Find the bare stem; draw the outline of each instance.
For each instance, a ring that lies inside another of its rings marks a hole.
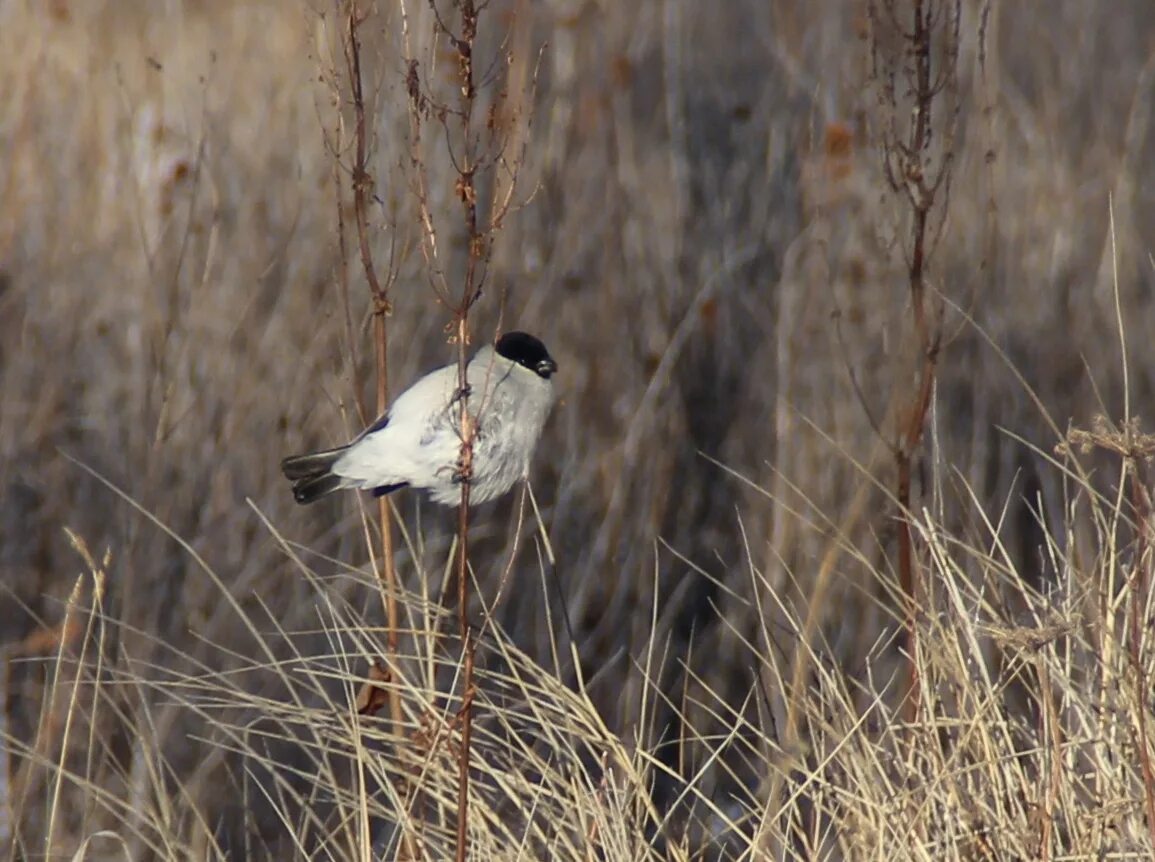
[[[466,375],[466,353],[469,340],[469,311],[482,292],[477,268],[484,254],[484,239],[479,232],[477,220],[477,195],[475,183],[478,161],[475,154],[472,121],[476,96],[473,56],[478,24],[478,13],[472,0],[460,2],[461,34],[451,38],[457,51],[461,92],[461,124],[463,145],[458,168],[457,190],[463,209],[468,245],[464,277],[455,316],[461,393],[460,408],[461,447],[460,454],[461,498],[459,507],[457,576],[459,625],[463,663],[461,716],[461,745],[459,762],[456,855],[457,862],[465,862],[469,855],[468,820],[469,761],[470,755],[474,692],[474,642],[468,615],[469,582],[468,571],[468,532],[470,489],[473,473],[474,418],[469,411],[469,390]]]
[[[376,415],[384,414],[389,402],[388,371],[388,336],[387,317],[391,310],[387,284],[382,284],[375,267],[370,240],[369,207],[375,185],[368,169],[369,148],[361,60],[362,51],[358,30],[365,19],[358,1],[349,3],[347,22],[346,59],[355,119],[352,182],[354,209],[361,263],[372,298],[376,357]],[[398,646],[398,631],[397,584],[391,513],[387,500],[383,497],[377,501],[382,540],[382,565],[380,573],[384,581],[384,609],[387,621],[388,668],[395,669]],[[399,688],[392,684],[389,688],[390,716],[396,733],[402,733],[402,714]]]
[[[883,134],[883,167],[893,190],[904,197],[912,215],[907,240],[907,276],[913,327],[918,350],[918,364],[913,388],[898,417],[897,438],[892,447],[897,473],[896,496],[899,509],[898,566],[900,583],[906,602],[906,650],[908,657],[907,716],[916,717],[922,693],[917,661],[917,618],[926,601],[926,589],[915,552],[912,524],[912,477],[915,457],[920,448],[933,394],[941,342],[941,322],[931,309],[927,294],[927,263],[935,239],[930,217],[937,206],[945,210],[952,158],[952,131],[958,104],[950,104],[957,72],[959,0],[909,0],[910,27],[901,26],[900,0],[884,0],[870,3],[870,17],[875,30],[873,45],[877,81],[884,109],[889,112]],[[878,34],[884,29],[897,36],[902,50],[883,48],[890,41]],[[949,104],[937,112],[947,119],[935,123],[937,103],[945,93]],[[899,119],[909,99],[909,121]],[[934,51],[936,34],[944,46]]]

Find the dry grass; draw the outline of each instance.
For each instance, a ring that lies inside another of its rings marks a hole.
[[[981,3],[964,4],[959,120],[949,214],[927,281],[946,301],[946,333],[912,504],[918,562],[928,585],[915,660],[926,697],[907,721],[897,672],[904,607],[895,567],[894,467],[886,451],[913,368],[900,231],[907,215],[882,178],[862,9],[843,3],[510,3],[489,10],[481,45],[490,57],[513,19],[512,61],[493,72],[510,90],[524,86],[545,43],[520,197],[497,242],[473,331],[515,326],[540,333],[559,362],[562,397],[532,473],[542,519],[518,496],[474,512],[471,553],[480,636],[469,829],[474,858],[1147,859],[1154,853],[1143,753],[1151,725],[1150,525],[1141,452],[1124,432],[1153,396],[1151,257],[1155,14],[1140,0],[1103,5],[1060,0],[1043,17],[1009,3],[992,9],[980,44]],[[454,844],[457,644],[436,601],[451,554],[453,516],[398,497],[401,655],[375,684],[400,693],[402,729],[354,709],[371,663],[385,654],[379,585],[367,562],[371,523],[353,498],[300,511],[276,471],[281,455],[343,439],[362,424],[355,405],[373,390],[368,295],[353,266],[349,321],[340,290],[336,178],[346,187],[349,138],[332,7],[215,0],[161,3],[55,2],[0,4],[0,633],[5,651],[0,837],[11,858],[394,858],[402,834],[421,858],[449,858]],[[375,252],[396,278],[389,361],[394,387],[451,356],[416,225],[399,3],[382,3],[366,26],[376,183]],[[447,157],[434,135],[425,141],[449,282],[458,277],[464,249]],[[408,3],[413,49],[432,85],[453,86],[425,4]],[[1091,451],[1055,454],[1068,425],[1088,430]]]

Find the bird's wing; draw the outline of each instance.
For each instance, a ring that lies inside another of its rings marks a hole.
[[[434,475],[439,462],[452,460],[439,449],[451,449],[452,437],[445,447],[430,446],[423,440],[431,425],[444,424],[444,408],[451,398],[456,386],[456,366],[448,366],[429,373],[418,380],[396,398],[385,415],[368,428],[346,451],[334,466],[334,472],[350,480],[356,487],[371,488],[409,483],[424,488],[427,477]]]
[[[405,433],[417,433],[423,438],[442,425],[446,413],[457,404],[455,397],[459,388],[459,369],[455,362],[429,372],[401,393],[385,413],[360,434],[359,440],[392,425],[396,431],[406,428]],[[481,399],[496,383],[495,368],[491,367],[495,354],[487,344],[477,354],[468,367],[468,378],[473,390],[473,395],[481,403]]]
[[[439,415],[450,403],[457,386],[457,365],[447,365],[431,372],[418,380],[400,395],[389,409],[390,419],[394,424],[410,426],[411,430],[416,430]]]

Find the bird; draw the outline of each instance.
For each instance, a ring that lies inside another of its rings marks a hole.
[[[519,330],[503,333],[494,344],[481,347],[467,365],[466,386],[462,387],[456,362],[428,373],[399,395],[386,412],[348,444],[337,448],[287,457],[280,464],[298,504],[309,504],[341,489],[363,489],[379,497],[404,488],[424,489],[433,502],[451,507],[461,501],[462,464],[461,398],[466,398],[474,432],[469,482],[471,502],[480,504],[504,495],[518,480],[528,475],[530,461],[555,398],[551,379],[558,366],[540,339]]]

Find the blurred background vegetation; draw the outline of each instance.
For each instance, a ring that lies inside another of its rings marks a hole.
[[[880,101],[866,4],[839,2],[504,0],[485,10],[480,42],[489,89],[510,94],[525,150],[515,206],[498,234],[474,328],[478,340],[514,326],[541,335],[560,365],[558,403],[531,473],[557,566],[542,576],[542,543],[529,536],[509,564],[519,496],[475,511],[474,569],[489,596],[512,565],[495,621],[529,657],[552,667],[551,642],[570,638],[588,693],[611,732],[652,745],[672,770],[694,775],[698,754],[669,741],[726,728],[717,702],[746,703],[781,720],[782,703],[749,657],[752,642],[789,658],[796,646],[785,616],[757,595],[752,570],[790,612],[806,618],[818,569],[832,567],[818,608],[822,656],[854,678],[895,658],[901,615],[879,574],[895,567],[894,463],[888,448],[913,376],[903,202],[884,180],[879,143],[887,108]],[[295,544],[319,578],[373,619],[380,603],[364,583],[329,578],[368,561],[365,533],[354,496],[298,509],[277,470],[282,455],[346,441],[367,419],[355,406],[373,390],[370,300],[354,250],[348,181],[350,113],[340,45],[341,9],[325,3],[54,1],[0,3],[0,640],[24,656],[44,651],[34,637],[59,625],[81,561],[63,533],[66,526],[110,558],[103,613],[117,631],[106,660],[147,678],[178,661],[223,672],[265,643],[278,655],[315,648],[318,581],[304,578],[264,520]],[[975,501],[993,513],[1019,575],[1036,585],[1055,575],[1040,548],[1065,522],[1063,475],[1045,463],[1061,428],[1123,413],[1124,383],[1114,285],[1130,350],[1129,399],[1140,417],[1153,393],[1155,9],[1145,0],[968,3],[962,3],[951,185],[939,213],[927,285],[945,300],[938,380],[917,467],[913,509],[930,508],[965,541],[991,541],[972,516]],[[378,2],[362,29],[371,121],[374,253],[393,277],[389,361],[393,391],[454,355],[419,246],[401,4]],[[157,750],[211,822],[222,814],[196,713],[155,704]],[[397,512],[422,543],[398,556],[402,581],[418,590],[419,569],[437,580],[453,533],[453,516],[401,495]],[[425,127],[429,204],[442,221],[450,283],[465,243],[455,213],[452,163],[434,124]],[[28,662],[9,671],[5,732],[13,739],[34,735],[46,678]],[[408,3],[408,29],[424,80],[448,87],[453,70],[427,4]],[[98,727],[108,758],[129,758],[135,703]],[[187,544],[185,549],[76,462],[108,479]],[[735,764],[717,782],[757,783],[754,766]],[[682,706],[658,706],[638,724],[653,687]],[[232,606],[188,552],[200,555],[237,603]],[[663,778],[653,792],[668,805],[679,784]],[[252,689],[276,691],[278,678],[251,675]]]

